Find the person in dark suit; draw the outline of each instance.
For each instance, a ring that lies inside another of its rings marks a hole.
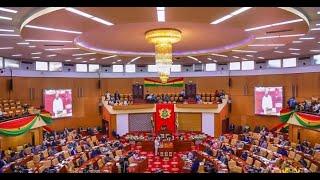
[[[118,91],[116,91],[114,95],[115,101],[115,102],[119,102],[120,100],[120,95]]]
[[[197,173],[199,168],[200,162],[198,158],[196,158],[193,162],[191,168],[191,173]]]

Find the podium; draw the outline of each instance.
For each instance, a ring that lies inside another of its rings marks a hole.
[[[158,150],[159,152],[160,157],[172,157],[173,155],[174,149],[173,142],[171,141],[162,141],[160,144],[160,146]]]

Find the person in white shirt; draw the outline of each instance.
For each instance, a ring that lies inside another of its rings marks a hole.
[[[55,98],[53,102],[53,112],[55,117],[59,117],[59,115],[63,113],[64,108],[62,99],[59,97],[59,93],[56,93]]]
[[[262,99],[262,108],[264,112],[264,114],[267,114],[268,111],[272,110],[273,106],[272,98],[269,94],[269,90],[267,88],[265,91],[265,94]]]
[[[158,137],[156,137],[154,142],[155,152],[156,157],[158,154],[158,149],[160,146],[160,141]]]

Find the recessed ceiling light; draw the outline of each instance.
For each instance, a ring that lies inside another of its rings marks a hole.
[[[30,54],[34,55],[38,55],[43,53],[41,52],[34,52]]]
[[[217,24],[222,22],[234,16],[239,14],[252,8],[253,7],[243,7],[225,16],[210,23],[211,24]]]
[[[248,57],[253,57],[253,55],[245,55]]]
[[[118,60],[117,61],[117,62],[121,62],[123,60],[120,59]]]
[[[0,50],[4,50],[13,49],[13,47],[0,47]]]
[[[88,60],[93,61],[97,59],[95,58],[92,58]]]
[[[320,28],[313,28],[309,30],[313,31],[319,31],[320,29]]]
[[[69,33],[78,34],[82,34],[82,32],[69,30],[59,29],[46,27],[40,26],[26,25],[25,27],[29,28],[38,29],[52,31],[62,32]]]
[[[78,57],[74,59],[79,60],[83,58],[81,57]]]
[[[90,55],[97,54],[95,53],[82,53],[80,54],[74,54],[71,56],[81,56]]]
[[[77,50],[81,48],[50,48],[48,49],[44,49],[47,51],[54,51],[67,50]]]
[[[67,60],[64,61],[66,62],[70,62],[72,60],[69,59]]]
[[[319,50],[310,50],[310,52],[320,52],[320,48]]]
[[[248,53],[257,53],[257,51],[241,50],[231,50],[234,52]]]
[[[158,22],[165,22],[165,7],[159,7],[155,8],[157,9],[157,16]]]
[[[217,54],[212,53],[210,54],[214,56],[225,57],[229,57],[227,55]]]
[[[101,58],[102,59],[107,59],[112,58],[118,56],[116,55],[111,55],[113,56],[109,56]]]
[[[293,48],[289,48],[289,50],[294,51],[299,51],[301,49]]]
[[[1,16],[0,15],[0,19],[6,20],[10,20],[11,22],[12,18],[11,17]]]
[[[302,41],[293,41],[291,42],[297,44],[298,43],[302,43]]]
[[[238,59],[240,57],[236,56],[231,56],[234,58]]]
[[[266,36],[254,38],[257,39],[272,39],[277,38],[292,37],[296,37],[303,36],[306,34],[293,34],[289,35],[285,35],[273,36]]]
[[[81,62],[86,63],[88,61],[83,61]]]
[[[316,38],[313,37],[303,37],[298,39],[302,40],[311,40]]]
[[[258,57],[258,59],[266,59],[263,57]]]
[[[18,34],[0,34],[0,36],[5,37],[16,37],[21,35]]]
[[[55,54],[50,54],[52,55],[47,55],[47,57],[54,57],[58,55]]]
[[[109,26],[114,25],[113,23],[107,21],[100,18],[94,16],[87,13],[85,13],[74,8],[66,8],[64,9],[68,11],[82,16],[93,20],[95,21]]]
[[[244,60],[248,60],[249,59],[243,58],[240,59]]]
[[[282,51],[273,51],[276,53],[285,53]]]
[[[112,62],[112,64],[115,64],[117,62]]]
[[[208,57],[208,58],[206,59],[211,60],[213,59]]]
[[[194,57],[190,56],[187,56],[188,58],[198,61],[198,59]]]
[[[12,13],[17,13],[18,11],[6,8],[0,7],[0,11],[2,11]]]
[[[15,54],[11,56],[15,57],[19,57],[23,55],[21,54]]]
[[[29,39],[24,41],[33,42],[48,42],[63,43],[71,43],[74,41],[62,40],[41,40]]]
[[[283,46],[286,44],[252,44],[247,46],[258,47],[262,47],[266,46],[270,47],[277,46]]]
[[[30,57],[33,59],[39,59],[41,57]]]
[[[10,29],[0,29],[0,32],[14,32],[14,30]]]
[[[27,42],[22,42],[18,43],[15,44],[19,45],[29,45],[31,43]]]
[[[298,53],[291,53],[289,54],[296,55],[301,55]]]
[[[133,62],[142,57],[137,57],[132,59],[131,58],[130,62]]]
[[[247,29],[244,30],[246,31],[251,31],[267,28],[277,26],[287,24],[299,22],[303,21],[303,19],[297,19],[295,20],[285,21],[277,23],[266,25],[256,27]]]
[[[29,48],[33,48],[37,47],[33,45],[32,46],[28,46]]]
[[[217,62],[217,60],[213,60],[213,62]]]

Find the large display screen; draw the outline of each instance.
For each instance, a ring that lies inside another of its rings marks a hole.
[[[45,89],[43,93],[44,102],[45,110],[51,113],[52,117],[52,118],[71,117],[72,115],[72,90],[70,89]]]
[[[282,109],[283,105],[283,87],[255,87],[255,114],[262,115],[271,115],[280,116],[280,110]]]

